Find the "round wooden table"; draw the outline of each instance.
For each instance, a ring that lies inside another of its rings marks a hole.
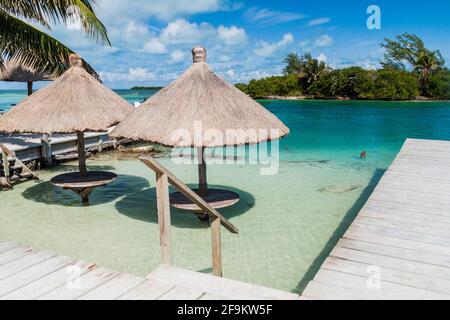
[[[78,172],[69,173],[65,173],[57,176],[51,179],[51,183],[55,185],[64,189],[70,190],[74,192],[82,198],[82,204],[85,206],[89,206],[89,196],[92,192],[96,188],[105,186],[111,183],[117,179],[117,175],[113,173],[109,172],[95,171],[91,171],[82,175]]]
[[[226,208],[234,205],[240,201],[240,196],[236,193],[231,191],[220,189],[208,189],[206,194],[201,194],[197,188],[192,190],[197,194],[215,209]],[[184,210],[191,211],[197,214],[202,221],[208,218],[208,216],[204,214],[202,209],[195,204],[194,204],[180,192],[177,192],[170,194],[170,202],[173,207]]]

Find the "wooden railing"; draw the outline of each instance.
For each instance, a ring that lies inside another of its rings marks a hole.
[[[157,204],[158,217],[160,232],[161,259],[163,264],[172,265],[171,228],[170,206],[169,195],[169,184],[173,186],[187,198],[201,209],[203,213],[210,217],[212,238],[212,262],[214,275],[222,277],[221,235],[221,226],[223,226],[232,233],[238,234],[238,229],[225,218],[178,178],[156,160],[150,157],[139,157],[141,161],[156,173],[156,182]]]
[[[3,168],[4,172],[4,178],[0,176],[0,183],[1,185],[6,187],[11,188],[11,173],[9,160],[14,158],[15,163],[22,167],[22,171],[24,172],[31,177],[35,179],[39,179],[37,175],[33,172],[22,162],[18,159],[15,153],[7,148],[4,144],[0,143],[0,149],[2,157]]]

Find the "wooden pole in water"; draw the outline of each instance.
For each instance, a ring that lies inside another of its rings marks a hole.
[[[213,217],[211,222],[212,242],[212,256],[213,274],[216,276],[221,277],[223,276],[222,271],[222,265],[221,242],[221,222],[219,218],[215,217]]]
[[[82,132],[77,132],[77,144],[78,150],[79,170],[81,175],[85,175],[87,172],[86,165],[85,152],[85,148],[84,133]]]
[[[198,163],[199,184],[199,189],[200,195],[206,195],[207,193],[208,188],[207,179],[207,170],[205,158],[205,147],[199,147],[198,150],[198,159],[199,165]]]
[[[10,169],[9,163],[9,159],[7,154],[5,150],[2,149],[1,151],[3,163],[3,169],[6,182],[9,183],[11,182]]]
[[[33,83],[32,81],[28,81],[27,83],[28,95],[29,96],[33,94]]]
[[[157,202],[158,220],[160,232],[160,241],[161,259],[161,263],[167,265],[172,265],[172,255],[171,232],[170,202],[169,199],[169,187],[168,178],[167,174],[157,172],[156,175],[156,184]]]

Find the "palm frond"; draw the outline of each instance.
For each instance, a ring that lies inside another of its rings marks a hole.
[[[23,21],[4,12],[0,11],[0,57],[6,60],[13,59],[22,64],[42,71],[54,76],[58,76],[68,69],[70,65],[68,58],[73,51],[57,40],[44,32]],[[85,69],[99,80],[99,76],[90,65],[84,62]]]
[[[98,43],[110,45],[106,28],[103,24],[97,17],[92,6],[99,1],[93,0],[9,0],[0,0],[0,10],[17,17],[26,19],[30,21],[36,22],[49,29],[51,24],[62,23],[67,24],[73,13],[70,8],[73,6],[79,8],[79,12],[82,29],[89,37],[94,38]]]

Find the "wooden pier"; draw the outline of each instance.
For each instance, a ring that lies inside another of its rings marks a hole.
[[[309,284],[303,294],[302,299],[423,299],[450,299],[450,141],[414,140],[407,140],[401,151],[381,180],[366,204],[348,230],[331,253],[313,280]]]
[[[77,152],[77,138],[75,134],[56,134],[47,141],[42,135],[28,134],[24,134],[4,135],[0,134],[0,143],[3,143],[7,148],[16,153],[17,157],[23,162],[38,160],[43,160],[51,163],[54,158],[62,160],[69,154],[73,154]],[[87,151],[101,151],[106,148],[115,147],[121,143],[113,139],[108,136],[108,132],[103,132],[101,133],[85,133],[85,146]]]
[[[145,278],[125,273],[116,272],[90,263],[79,261],[50,252],[40,252],[29,247],[10,242],[0,242],[0,300],[292,300],[299,299],[298,295],[214,276],[169,266],[162,266],[151,273]]]

